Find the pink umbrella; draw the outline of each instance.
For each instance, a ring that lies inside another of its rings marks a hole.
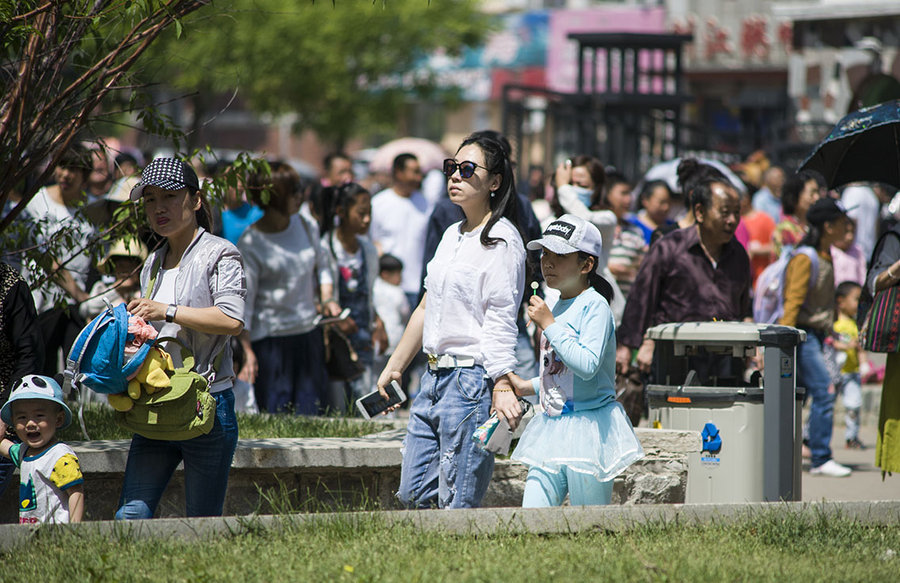
[[[433,169],[442,167],[443,161],[449,156],[442,146],[432,141],[420,138],[410,137],[404,137],[386,143],[376,150],[369,165],[371,171],[378,172],[390,173],[394,158],[402,153],[410,153],[417,157],[423,172],[427,172]]]

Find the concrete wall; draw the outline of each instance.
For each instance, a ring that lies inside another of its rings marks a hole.
[[[280,512],[399,508],[394,495],[399,483],[401,457],[400,450],[404,429],[395,429],[364,438],[348,439],[246,439],[239,442],[231,470],[225,508],[225,515],[267,514]],[[684,501],[687,473],[687,454],[700,449],[699,432],[637,429],[647,456],[616,479],[613,502],[620,504],[671,503]],[[129,441],[94,441],[72,444],[78,455],[85,478],[86,516],[88,520],[112,519],[117,507]],[[526,467],[508,460],[498,458],[491,486],[484,501],[485,507],[518,506],[521,502]],[[174,474],[157,512],[162,518],[183,516],[183,476],[180,470]],[[16,522],[18,488],[12,485],[0,500],[0,523]]]

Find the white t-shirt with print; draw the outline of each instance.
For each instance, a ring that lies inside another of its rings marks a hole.
[[[10,456],[20,472],[19,520],[21,524],[53,523],[69,523],[68,497],[66,490],[83,482],[83,478],[77,457],[71,447],[63,443],[56,443],[35,456],[28,456],[28,447],[24,444],[16,444],[10,448]]]
[[[339,241],[334,241],[333,245],[333,249],[339,275],[343,277],[341,272],[342,268],[348,269],[358,274],[361,270],[363,265],[363,251],[361,247],[354,253],[348,253]],[[344,282],[352,293],[358,290],[359,278],[352,278]],[[328,245],[328,237],[326,237],[322,244]]]

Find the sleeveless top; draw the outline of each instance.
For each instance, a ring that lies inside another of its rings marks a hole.
[[[797,325],[813,329],[820,332],[827,333],[831,331],[834,323],[834,292],[835,286],[832,262],[818,253],[818,267],[817,280],[810,286],[806,299],[801,306],[797,318]]]
[[[366,254],[361,247],[358,252],[360,259],[357,265],[343,264],[338,260],[338,295],[342,308],[350,308],[350,317],[357,323],[358,330],[349,337],[351,344],[364,360],[371,360],[372,340],[370,316],[370,304],[368,275]]]

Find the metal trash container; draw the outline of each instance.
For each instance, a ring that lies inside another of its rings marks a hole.
[[[686,503],[801,500],[801,411],[796,384],[796,348],[805,338],[805,332],[791,327],[735,322],[664,323],[647,331],[647,337],[656,341],[648,393],[651,427],[700,431],[703,437],[703,452],[689,455]],[[756,355],[758,347],[763,351],[764,371],[745,379],[747,359]]]

